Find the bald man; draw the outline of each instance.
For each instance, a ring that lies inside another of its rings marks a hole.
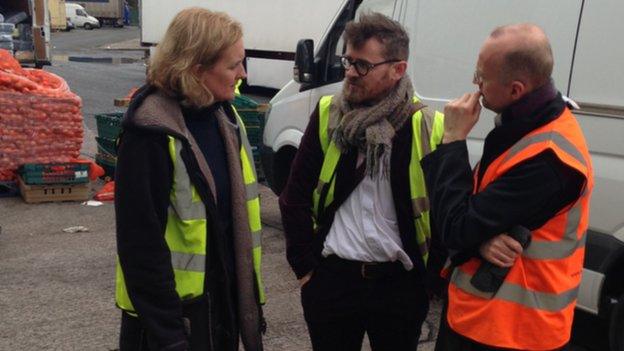
[[[588,224],[589,200],[593,183],[591,161],[581,129],[550,78],[553,66],[553,57],[548,39],[542,29],[532,24],[519,24],[500,27],[492,32],[481,48],[473,81],[478,87],[478,91],[466,94],[445,106],[445,130],[442,146],[421,160],[430,197],[432,224],[451,253],[451,265],[447,271],[449,280],[448,301],[441,323],[436,350],[554,350],[565,349],[568,344],[584,255],[584,234]],[[497,113],[494,128],[486,137],[481,160],[473,172],[470,168],[466,140],[468,134],[479,119],[482,106]],[[476,273],[486,262],[507,269],[498,275],[499,283],[484,287],[473,279]],[[518,225],[530,230],[531,242],[523,246],[508,233]]]

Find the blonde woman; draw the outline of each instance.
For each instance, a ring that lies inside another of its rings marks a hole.
[[[256,176],[248,141],[242,123],[228,101],[233,100],[236,83],[246,75],[243,65],[244,53],[241,25],[225,14],[198,8],[189,8],[176,15],[150,62],[146,85],[135,94],[125,117],[119,146],[116,178],[116,216],[118,257],[116,287],[116,304],[122,309],[120,350],[238,350],[240,338],[245,350],[261,350],[263,322],[261,308],[264,298],[260,272],[260,223]]]

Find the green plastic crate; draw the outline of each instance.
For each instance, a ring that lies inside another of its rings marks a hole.
[[[99,153],[96,156],[95,160],[97,164],[103,168],[105,172],[105,177],[107,177],[114,178],[116,166],[116,157],[110,155]]]
[[[259,126],[248,126],[246,125],[245,127],[249,141],[252,146],[259,146],[260,143],[262,138],[262,133],[263,129]]]
[[[26,164],[21,167],[19,172],[25,184],[31,185],[52,184],[79,184],[89,182],[89,165],[84,163],[71,163],[30,164]]]
[[[121,129],[121,122],[123,118],[124,113],[118,112],[120,113],[112,113],[96,114],[95,117],[97,125],[98,137],[105,138],[113,140],[117,139],[120,133]]]
[[[232,103],[232,104],[236,109],[244,124],[251,147],[259,150],[262,140],[262,136],[264,127],[264,112],[261,108],[261,105],[252,99],[243,95],[237,95]],[[259,154],[254,151],[254,158],[257,165],[259,162]]]
[[[246,96],[242,95],[236,95],[234,101],[232,101],[232,104],[235,108],[240,109],[257,109],[259,105],[256,101]]]
[[[98,152],[102,154],[107,155],[112,157],[116,157],[117,155],[116,140],[114,139],[105,138],[97,136],[96,135],[96,140],[98,148]]]
[[[264,112],[261,108],[261,105],[256,102],[252,99],[242,95],[237,95],[232,103],[233,107],[234,106],[249,132],[249,127],[258,127],[262,129],[264,126]]]

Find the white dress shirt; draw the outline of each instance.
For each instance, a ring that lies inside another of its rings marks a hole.
[[[389,176],[384,178],[380,169],[379,176],[373,178],[367,174],[336,212],[332,225],[325,240],[322,255],[326,257],[333,254],[345,259],[366,262],[389,262],[399,260],[407,270],[413,269],[413,264],[409,257],[403,249],[399,231],[396,213]],[[358,156],[358,165],[363,161],[363,155]]]

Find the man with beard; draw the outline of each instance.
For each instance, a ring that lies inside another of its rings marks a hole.
[[[440,143],[443,133],[443,114],[429,111],[415,97],[410,79],[406,74],[409,45],[408,35],[400,24],[380,14],[362,15],[358,22],[350,22],[345,29],[346,54],[340,59],[346,71],[342,94],[323,97],[311,117],[293,164],[289,180],[279,200],[287,244],[287,258],[300,283],[303,309],[314,350],[360,350],[364,334],[368,334],[373,350],[416,350],[421,327],[428,310],[428,298],[425,289],[426,267],[430,267],[433,275],[442,258],[432,247],[427,194],[419,161]]]

